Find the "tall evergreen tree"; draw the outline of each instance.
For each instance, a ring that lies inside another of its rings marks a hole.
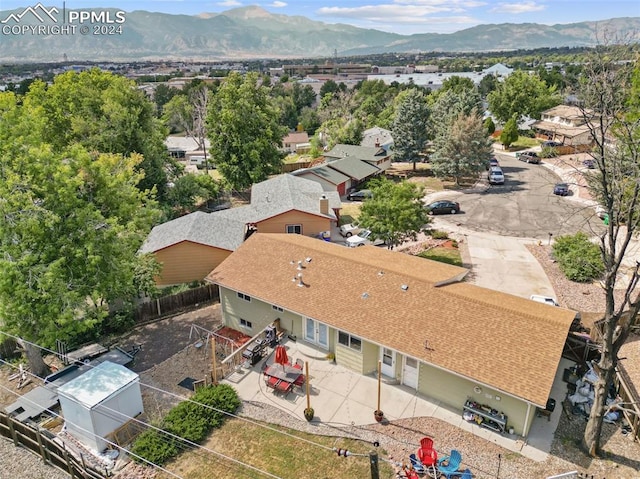
[[[430,110],[426,102],[423,92],[414,89],[400,93],[403,97],[398,107],[391,131],[394,142],[394,160],[402,162],[413,161],[413,168],[416,169],[416,162],[419,158],[419,154],[424,150],[428,141],[428,124],[430,116]]]

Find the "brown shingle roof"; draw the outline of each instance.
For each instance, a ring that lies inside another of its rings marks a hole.
[[[298,235],[254,234],[207,277],[210,281],[312,318],[372,342],[386,346],[457,374],[544,407],[548,398],[574,312],[464,283],[443,284],[464,274],[465,269],[371,246],[349,248]],[[297,261],[311,258],[302,273],[305,287],[297,287]]]

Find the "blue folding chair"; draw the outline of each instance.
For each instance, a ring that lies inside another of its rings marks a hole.
[[[409,458],[412,466],[415,471],[420,474],[423,474],[427,472],[425,465],[419,460],[415,454],[410,454]]]

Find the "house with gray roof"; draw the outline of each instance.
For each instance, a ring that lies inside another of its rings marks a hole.
[[[352,185],[350,177],[341,173],[325,164],[322,164],[314,167],[301,169],[291,173],[292,175],[318,182],[325,191],[330,191],[337,192],[341,196],[347,193]]]
[[[325,191],[318,182],[288,174],[284,174],[253,185],[251,192],[251,204],[239,207],[210,213],[195,212],[154,227],[141,248],[140,253],[153,253],[162,266],[162,270],[156,282],[160,287],[202,280],[234,251],[252,232],[275,233],[292,233],[310,236],[318,236],[332,229],[332,225],[337,224],[341,203],[339,194],[335,191]]]
[[[382,148],[389,153],[393,146],[393,138],[390,130],[378,127],[374,127],[364,131],[362,140],[360,146],[367,147]]]
[[[391,167],[391,154],[383,148],[379,146],[370,147],[357,145],[337,144],[330,151],[323,154],[326,161],[330,163],[337,160],[349,158],[355,158],[377,168],[379,171],[371,173],[371,175],[378,174]]]

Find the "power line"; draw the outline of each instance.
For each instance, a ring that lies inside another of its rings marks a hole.
[[[279,477],[243,462],[181,437],[166,430],[145,422],[104,405],[100,405],[100,410],[105,410],[111,413],[116,413],[109,415],[103,414],[113,419],[120,419],[124,418],[146,426],[158,432],[160,432],[184,444],[178,444],[183,450],[187,450],[187,446],[204,450],[236,464],[241,465],[269,477],[276,479],[283,479]],[[6,365],[11,365],[2,359],[0,359],[0,362]],[[206,405],[192,401],[195,404],[206,407]],[[70,422],[80,429],[85,429],[74,423]],[[26,372],[34,377],[37,377],[34,373]],[[44,385],[43,388],[56,392]],[[96,437],[100,437],[93,433],[89,433]],[[2,388],[7,389],[4,385]],[[33,403],[27,398],[26,400]],[[55,416],[61,416],[57,414]],[[215,408],[210,408],[215,410]]]

